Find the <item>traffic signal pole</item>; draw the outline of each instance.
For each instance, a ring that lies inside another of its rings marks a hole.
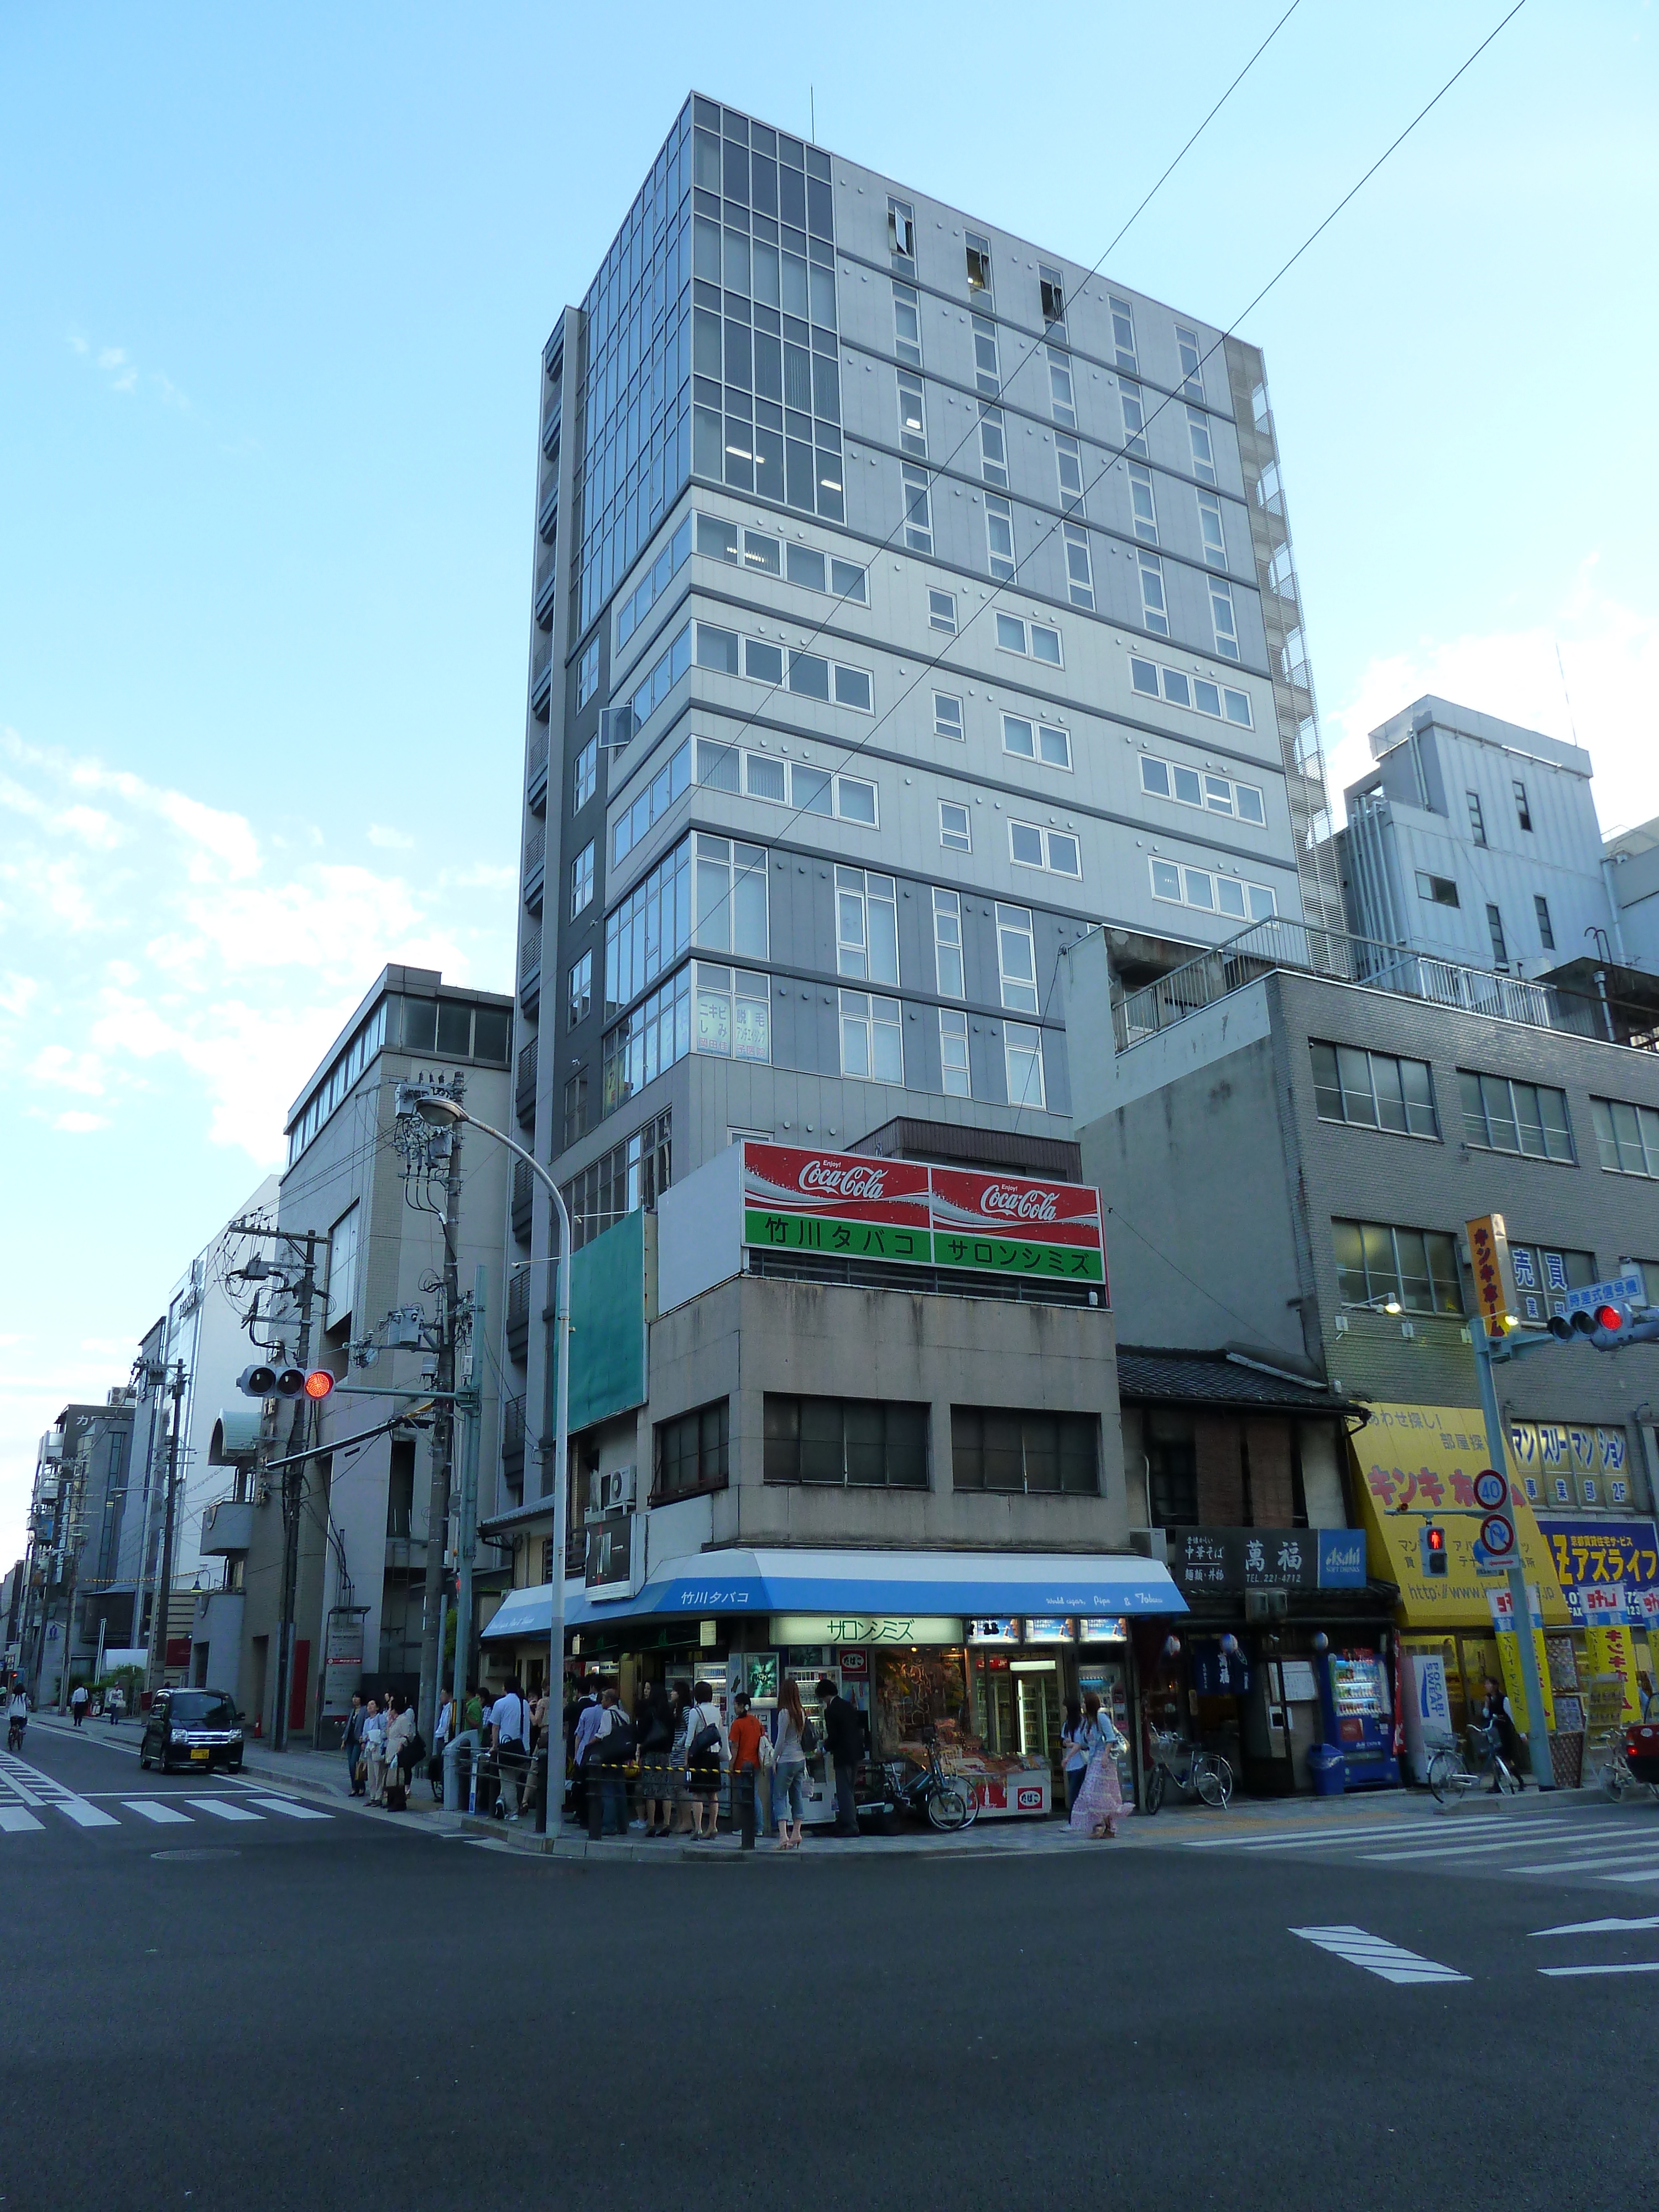
[[[272,1717],[271,1743],[274,1750],[287,1749],[297,1586],[299,1537],[307,1463],[313,1452],[297,1449],[314,1443],[315,1411],[312,1400],[302,1392],[297,1398],[289,1442],[296,1449],[296,1462],[283,1468],[282,1488],[283,1541],[276,1698]],[[304,1270],[298,1288],[298,1365],[304,1370],[310,1358],[312,1309],[315,1285],[316,1233],[306,1232]]]
[[[431,1438],[432,1458],[424,1576],[422,1632],[417,1702],[417,1727],[429,1747],[434,1736],[442,1668],[442,1633],[446,1609],[444,1556],[452,1492],[455,1431],[456,1344],[459,1312],[459,1261],[461,1124],[447,1131],[449,1147],[442,1226],[444,1253],[436,1382],[438,1408]],[[453,1093],[460,1103],[461,1079],[455,1077]]]
[[[1555,1788],[1542,1685],[1532,1625],[1523,1560],[1508,1568],[1507,1578],[1528,1706],[1528,1741],[1534,1775],[1540,1790]],[[1491,1466],[1510,1482],[1507,1436],[1497,1398],[1491,1343],[1483,1318],[1478,1315],[1470,1326]]]
[[[152,1602],[147,1686],[152,1690],[165,1686],[166,1648],[169,1632],[170,1601],[174,1540],[179,1449],[182,1399],[185,1377],[182,1360],[175,1363],[168,1391],[173,1403],[167,1453],[162,1539],[155,1596]]]

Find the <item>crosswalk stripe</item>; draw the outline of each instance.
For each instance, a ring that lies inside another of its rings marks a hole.
[[[1659,1960],[1621,1964],[1604,1964],[1539,1969],[1540,1974],[1552,1978],[1565,1978],[1659,1972]]]
[[[1354,1925],[1293,1928],[1289,1932],[1384,1979],[1401,1985],[1469,1981],[1469,1977],[1374,1936]]]
[[[332,1816],[325,1813],[297,1804],[294,1802],[273,1797],[252,1797],[249,1802],[264,1810],[277,1813],[296,1820],[325,1820]]]
[[[79,1798],[67,1796],[56,1802],[53,1807],[79,1826],[88,1828],[120,1825],[115,1818]]]
[[[189,1815],[167,1804],[154,1800],[123,1801],[124,1809],[131,1811],[156,1824],[179,1823],[188,1824]]]
[[[1659,1881],[1659,1869],[1650,1871],[1616,1872],[1605,1875],[1601,1878],[1607,1881],[1628,1884]]]
[[[196,1808],[227,1821],[258,1821],[262,1816],[258,1814],[246,1809],[241,1806],[222,1798],[206,1798],[185,1801]]]
[[[1430,1847],[1413,1847],[1401,1850],[1364,1854],[1366,1863],[1405,1863],[1439,1858],[1456,1858],[1531,1848],[1541,1823],[1538,1823],[1532,1832],[1494,1840],[1449,1844]],[[1567,1839],[1561,1832],[1571,1824],[1564,1822],[1551,1824],[1551,1832],[1542,1838],[1549,1848],[1559,1848]]]
[[[0,1832],[16,1832],[41,1830],[42,1824],[32,1813],[21,1808],[0,1805]]]
[[[1507,1870],[1517,1874],[1548,1875],[1623,1865],[1634,1861],[1654,1866],[1659,1846],[1650,1845],[1610,1853],[1593,1851],[1570,1859],[1540,1864],[1527,1864]]]

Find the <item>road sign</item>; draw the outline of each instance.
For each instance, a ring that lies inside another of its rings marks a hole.
[[[1624,1303],[1644,1304],[1646,1296],[1644,1279],[1640,1274],[1630,1273],[1594,1284],[1568,1290],[1565,1297],[1565,1308],[1569,1314],[1578,1310],[1591,1311],[1600,1305]]]
[[[1506,1513],[1493,1512],[1488,1514],[1480,1524],[1480,1540],[1489,1558],[1496,1564],[1507,1563],[1516,1549],[1516,1532],[1513,1522]]]
[[[1504,1474],[1487,1468],[1476,1475],[1473,1486],[1475,1501],[1485,1511],[1492,1512],[1506,1504],[1508,1498],[1508,1486]]]

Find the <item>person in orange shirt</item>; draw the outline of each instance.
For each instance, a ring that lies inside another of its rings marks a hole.
[[[757,1823],[759,1816],[758,1789],[761,1759],[760,1747],[765,1731],[762,1721],[750,1711],[750,1700],[746,1692],[736,1692],[732,1701],[735,1716],[729,1730],[732,1784],[732,1814],[734,1823],[739,1821],[744,1791],[756,1808]]]

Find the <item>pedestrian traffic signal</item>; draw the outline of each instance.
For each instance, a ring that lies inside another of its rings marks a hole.
[[[276,1368],[267,1364],[253,1364],[244,1370],[238,1378],[237,1389],[244,1395],[258,1399],[305,1397],[317,1403],[327,1398],[335,1388],[335,1376],[327,1370],[306,1370],[296,1367]]]
[[[1422,1570],[1425,1577],[1444,1577],[1449,1572],[1444,1528],[1436,1525],[1427,1525],[1421,1529],[1419,1537]]]

